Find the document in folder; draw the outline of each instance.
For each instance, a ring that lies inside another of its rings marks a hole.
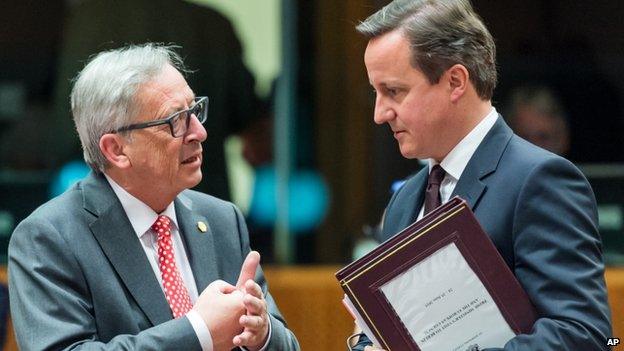
[[[350,309],[358,324],[377,345],[389,351],[403,350],[432,351],[448,350],[463,351],[475,344],[481,348],[503,347],[506,342],[518,334],[530,332],[537,315],[528,297],[463,199],[455,197],[380,245],[368,254],[338,271],[336,275],[346,295],[344,304]]]

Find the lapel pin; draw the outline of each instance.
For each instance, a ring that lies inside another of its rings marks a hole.
[[[197,226],[199,230],[203,233],[205,233],[207,230],[207,226],[204,222],[200,221],[198,223],[197,221]]]

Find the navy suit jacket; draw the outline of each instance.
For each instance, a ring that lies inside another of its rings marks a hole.
[[[200,350],[200,344],[187,317],[173,319],[170,308],[139,241],[119,201],[104,176],[92,173],[65,193],[40,207],[17,227],[12,235],[9,247],[10,302],[13,321],[19,347],[25,350]],[[244,259],[250,250],[246,226],[241,214],[232,204],[198,192],[186,190],[175,199],[176,214],[182,238],[199,294],[214,280],[221,279],[235,285]],[[261,286],[266,298],[272,330],[268,350],[299,350],[297,340],[287,327],[268,290],[260,268],[255,279]],[[200,220],[209,226],[205,232],[198,231],[197,224]]]
[[[567,160],[537,147],[516,136],[500,116],[477,149],[460,177],[452,195],[457,195],[466,200],[485,230],[537,309],[539,316],[530,334],[516,336],[505,345],[504,350],[575,350],[591,351],[606,349],[606,339],[611,336],[610,315],[607,298],[601,242],[598,230],[597,208],[591,187],[580,171]],[[428,176],[428,168],[426,167],[410,179],[395,193],[386,210],[381,239],[386,240],[415,221],[424,200],[424,192]],[[358,346],[362,350],[367,340],[361,340]]]

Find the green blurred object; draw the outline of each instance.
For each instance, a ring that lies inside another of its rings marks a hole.
[[[588,179],[595,194],[598,206],[599,226],[599,230],[602,239],[605,262],[606,266],[624,266],[624,164],[585,164],[578,166]]]

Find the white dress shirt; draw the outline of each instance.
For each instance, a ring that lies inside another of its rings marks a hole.
[[[150,228],[160,214],[171,218],[171,234],[176,264],[189,293],[193,305],[199,296],[191,268],[179,231],[174,202],[170,203],[162,213],[158,214],[148,206],[125,190],[105,173],[106,178],[120,202],[140,242],[152,269],[164,293],[161,274],[158,265],[158,253],[157,234]],[[192,326],[199,341],[203,351],[213,351],[213,341],[209,329],[197,311],[191,310],[186,315]],[[267,339],[260,351],[266,350],[272,333],[271,323],[269,319],[269,327]]]
[[[182,241],[178,228],[174,202],[170,203],[166,209],[161,214],[157,214],[151,208],[129,193],[119,185],[111,178],[105,174],[105,176],[119,200],[140,242],[152,269],[164,293],[161,274],[158,265],[158,254],[157,235],[151,228],[152,224],[155,222],[159,215],[166,215],[172,220],[171,231],[171,235],[176,264],[179,271],[190,296],[193,305],[198,297],[198,293],[193,274]],[[212,337],[207,326],[197,311],[191,310],[186,315],[192,326],[204,351],[213,351],[213,346]]]
[[[461,175],[477,148],[481,143],[487,134],[494,125],[498,117],[496,109],[493,106],[488,115],[479,122],[448,154],[439,165],[447,172],[440,186],[440,196],[442,204],[448,201],[456,186]],[[430,173],[433,166],[438,163],[434,160],[429,158],[428,165]],[[424,204],[421,208],[417,219],[421,219],[424,215]]]

